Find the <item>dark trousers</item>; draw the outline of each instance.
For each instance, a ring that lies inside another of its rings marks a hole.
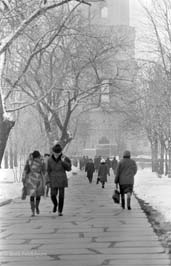
[[[93,174],[88,174],[88,176],[87,176],[90,184],[91,182],[92,184]]]
[[[34,197],[35,196],[31,196],[30,199],[31,210],[34,212],[35,207],[37,211],[39,207],[39,205],[41,198],[40,196]]]
[[[63,188],[58,188],[54,187],[56,188],[51,188],[51,199],[55,207],[56,206],[58,205],[58,212],[61,213],[62,213],[63,208],[64,204],[64,200],[65,188],[61,187]],[[57,201],[57,197],[58,195],[58,199]]]

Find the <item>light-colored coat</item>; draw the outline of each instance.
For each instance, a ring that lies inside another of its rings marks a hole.
[[[37,158],[33,159],[28,159],[26,162],[24,169],[22,181],[23,181],[23,184],[26,189],[26,194],[32,196],[40,196],[44,195],[45,183],[45,175],[44,177],[45,171],[45,165],[43,160],[41,159],[43,158]]]

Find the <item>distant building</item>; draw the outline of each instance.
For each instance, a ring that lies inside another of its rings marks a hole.
[[[123,116],[115,112],[108,112],[112,106],[117,106],[119,100],[113,96],[112,91],[115,89],[113,85],[111,86],[108,84],[110,79],[114,79],[116,75],[118,77],[115,83],[116,87],[120,87],[126,90],[131,89],[133,77],[135,72],[135,61],[134,57],[135,51],[135,33],[134,28],[129,26],[129,0],[89,0],[91,3],[91,7],[84,7],[84,12],[88,13],[90,25],[98,26],[98,30],[109,30],[110,33],[126,41],[125,49],[120,49],[112,60],[113,60],[112,69],[111,73],[107,72],[103,74],[104,78],[102,82],[100,98],[100,105],[99,107],[81,115],[78,126],[77,135],[71,144],[69,150],[74,150],[75,154],[85,155],[85,151],[88,149],[97,149],[102,140],[111,147],[109,154],[109,156],[122,154],[124,149],[128,148],[133,149],[134,153],[139,153],[138,148],[143,154],[143,148],[145,153],[148,151],[148,145],[143,145],[144,142],[148,143],[147,141],[139,139],[135,140],[135,137],[130,136],[127,132],[122,129],[122,124]],[[112,153],[112,147],[115,147],[113,151]],[[138,142],[141,143],[137,145]]]

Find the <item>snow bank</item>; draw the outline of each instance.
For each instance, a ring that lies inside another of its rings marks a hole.
[[[140,171],[139,170],[135,178],[135,183],[134,190],[137,196],[143,200],[147,203],[148,203],[154,208],[163,214],[166,220],[167,221],[171,221],[171,180],[167,177],[165,177],[159,178],[157,174],[152,172],[150,169],[144,169]]]

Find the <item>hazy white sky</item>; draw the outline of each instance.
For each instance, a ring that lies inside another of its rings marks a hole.
[[[131,26],[135,26],[135,27],[139,26],[144,19],[143,9],[142,8],[140,4],[139,0],[130,0],[130,24]],[[150,3],[150,0],[146,1],[148,0],[140,0],[144,5],[145,3],[145,5]]]

